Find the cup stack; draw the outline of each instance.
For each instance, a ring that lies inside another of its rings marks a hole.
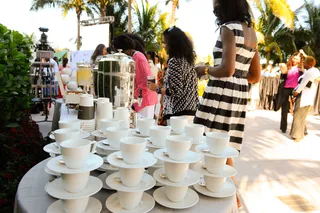
[[[127,211],[131,210],[135,212],[147,212],[153,209],[155,202],[151,196],[143,191],[151,189],[156,183],[152,176],[149,175],[144,172],[144,168],[148,168],[150,166],[155,164],[157,160],[152,154],[145,152],[146,148],[146,141],[144,138],[134,137],[126,137],[121,139],[120,147],[120,151],[112,154],[107,157],[108,162],[113,166],[118,167],[119,171],[107,177],[106,182],[108,186],[118,191],[106,200],[106,207],[112,212],[119,212],[124,209]]]
[[[191,139],[187,137],[182,135],[176,136],[168,136],[166,140],[166,149],[160,149],[154,152],[155,157],[164,162],[164,168],[159,169],[155,171],[153,175],[156,180],[161,183],[166,185],[154,191],[153,196],[157,203],[164,206],[175,209],[183,209],[191,207],[195,205],[199,201],[199,197],[196,192],[188,187],[195,184],[200,180],[200,174],[196,172],[189,169],[189,164],[198,162],[201,158],[200,154],[190,151],[192,143]]]
[[[103,119],[113,119],[113,111],[112,106],[113,108],[111,101],[110,103],[108,98],[98,98],[96,109],[96,128],[97,130],[101,129],[101,124],[100,120]]]
[[[55,157],[48,161],[47,166],[51,171],[61,174],[61,178],[56,179],[45,186],[46,192],[53,197],[60,199],[49,206],[47,212],[50,213],[59,212],[74,213],[91,212],[93,213],[102,211],[102,204],[98,200],[90,196],[98,192],[102,187],[102,183],[100,179],[90,176],[90,172],[101,166],[103,162],[102,158],[94,154],[96,147],[96,142],[83,139],[72,139],[70,140],[66,140],[60,143],[61,156]]]
[[[149,132],[150,136],[151,137],[147,138],[147,142],[148,152],[154,154],[154,152],[160,149],[162,149],[166,147],[166,139],[169,135],[170,137],[171,128],[168,126],[151,126]],[[163,168],[164,164],[164,163],[162,160],[158,159],[156,164],[148,168],[148,173],[151,175],[153,175],[155,171],[161,168]],[[163,186],[163,184],[162,184],[157,181],[156,187],[157,186]]]
[[[130,124],[129,117],[130,117],[128,108],[124,107],[119,107],[115,110],[114,115],[114,119],[118,120],[122,120],[123,122],[123,127],[126,128],[130,128]]]
[[[228,145],[230,138],[228,133],[222,132],[210,132],[206,134],[206,143],[196,146],[196,151],[204,156],[204,163],[197,164],[193,169],[199,172],[203,175],[203,179],[197,184],[193,187],[200,193],[208,196],[215,197],[228,197],[233,195],[236,193],[236,189],[234,185],[231,181],[225,181],[229,178],[236,175],[237,171],[233,167],[226,165],[227,158],[232,158],[238,156],[239,152],[235,149],[229,146]]]
[[[80,101],[78,115],[78,119],[82,121],[82,126],[80,127],[84,130],[82,131],[86,131],[90,133],[94,131],[95,129],[95,110],[94,105],[93,96],[89,94],[82,94],[80,97]],[[95,137],[91,136],[87,139],[94,140],[94,138]]]

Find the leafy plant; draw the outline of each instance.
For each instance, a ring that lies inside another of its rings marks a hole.
[[[0,99],[0,130],[5,127],[16,127],[25,110],[29,109],[31,98],[29,94],[30,90],[29,71],[31,55],[32,40],[16,31],[11,30],[0,24]]]

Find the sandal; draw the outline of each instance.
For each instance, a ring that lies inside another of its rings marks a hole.
[[[241,208],[242,206],[241,199],[240,201],[239,193],[236,193],[236,199],[238,208]]]

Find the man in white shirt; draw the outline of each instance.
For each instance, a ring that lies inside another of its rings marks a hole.
[[[307,134],[306,123],[306,119],[311,107],[314,103],[316,92],[316,87],[314,82],[320,78],[320,71],[314,67],[317,61],[312,57],[308,55],[305,59],[304,67],[306,70],[304,74],[299,78],[299,82],[298,86],[294,89],[293,94],[296,98],[293,121],[290,135],[295,140],[293,141],[298,142],[303,139],[304,135]]]

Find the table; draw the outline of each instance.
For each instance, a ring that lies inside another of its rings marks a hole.
[[[45,173],[44,169],[49,159],[46,159],[36,165],[28,171],[22,179],[19,185],[17,190],[15,204],[14,213],[45,213],[47,209],[56,199],[48,195],[45,190],[45,186],[48,182],[49,178],[49,174]],[[174,212],[193,213],[237,213],[238,211],[235,195],[231,197],[227,198],[219,199],[207,197],[199,194],[200,199],[198,203],[194,206],[192,208],[180,210],[175,210],[164,207],[156,203],[155,207],[150,213]],[[110,212],[105,206],[105,202],[109,196],[116,192],[102,189],[96,194],[92,196],[99,199],[102,204],[103,208],[101,213],[105,213]],[[90,175],[96,176],[102,174],[94,170]],[[146,191],[150,194],[152,194],[154,190]]]

